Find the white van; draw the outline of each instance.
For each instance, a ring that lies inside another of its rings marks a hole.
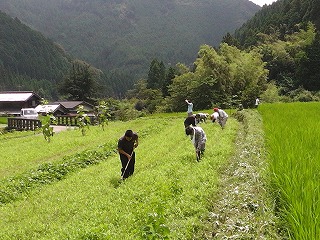
[[[37,118],[38,116],[38,115],[37,111],[33,108],[22,108],[21,111],[20,116],[24,118]]]

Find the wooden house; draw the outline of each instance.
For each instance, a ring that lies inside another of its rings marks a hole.
[[[94,107],[93,105],[88,103],[84,101],[57,101],[51,104],[59,104],[67,110],[67,113],[65,114],[72,116],[77,115],[77,109],[81,104],[84,108],[85,113],[86,112],[88,116],[94,116]]]
[[[34,108],[40,104],[41,99],[42,98],[32,91],[8,91],[4,92],[0,92],[0,114],[3,115],[13,115],[15,116],[20,115],[20,112],[22,108]]]

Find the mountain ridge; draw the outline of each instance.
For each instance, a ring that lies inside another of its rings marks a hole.
[[[111,0],[107,1],[97,0],[88,1],[82,0],[73,1],[41,0],[31,0],[23,2],[15,0],[3,0],[0,9],[14,17],[18,17],[22,21],[64,47],[72,56],[84,60],[105,71],[130,69],[130,71],[145,73],[152,59],[159,58],[167,63],[174,64],[178,62],[192,63],[201,44],[218,45],[226,32],[233,32],[261,8],[248,0],[240,0],[236,2],[229,0],[208,0],[204,1],[184,0],[147,1],[143,0]]]

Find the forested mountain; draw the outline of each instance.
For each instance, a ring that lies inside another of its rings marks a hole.
[[[235,37],[238,43],[238,47],[245,48],[256,46],[267,64],[266,67],[269,71],[269,80],[274,81],[281,89],[281,93],[289,95],[295,90],[299,88],[305,89],[311,91],[320,91],[320,0],[278,0],[269,6],[265,6],[240,28],[235,31]]]
[[[241,27],[235,31],[235,36],[239,41],[241,46],[248,47],[256,44],[259,39],[259,33],[272,34],[278,34],[279,38],[283,41],[285,35],[296,32],[298,28],[297,25],[302,23],[305,25],[309,21],[315,24],[316,28],[320,31],[320,0],[279,0],[270,5],[266,5]]]
[[[0,12],[0,82],[0,90],[35,90],[42,95],[56,95],[56,91],[54,86],[57,81],[61,79],[66,72],[70,65],[70,59],[61,47],[45,37],[40,33],[33,30],[20,22],[17,18],[13,19],[2,12]]]
[[[227,32],[232,32],[255,14],[261,8],[247,0],[162,0],[38,0],[30,0],[26,1],[14,0],[1,0],[0,9],[10,15],[18,18],[26,24],[39,31],[54,41],[62,45],[74,57],[81,59],[106,72],[113,73],[110,77],[118,91],[126,91],[129,86],[125,85],[135,77],[146,76],[150,63],[155,57],[167,64],[175,65],[179,61],[190,65],[195,58],[201,44],[207,44],[213,46],[217,46]]]

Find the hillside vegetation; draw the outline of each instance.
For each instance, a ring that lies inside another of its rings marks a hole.
[[[31,90],[36,89],[41,94],[52,95],[57,94],[54,84],[63,77],[70,65],[70,57],[66,54],[62,48],[50,40],[46,38],[40,33],[33,30],[20,22],[17,18],[14,19],[0,11],[0,75],[1,83],[0,90],[16,90],[18,85],[20,89]]]
[[[297,26],[300,24],[305,24],[309,21],[315,24],[316,28],[320,30],[320,15],[318,14],[320,9],[320,0],[279,0],[270,5],[266,5],[241,27],[235,31],[235,36],[240,42],[240,46],[248,47],[257,44],[260,39],[260,33],[268,34],[272,35],[277,34],[283,41],[285,34],[291,34],[297,31]]]
[[[240,28],[236,30],[234,35],[235,39],[226,41],[243,49],[257,47],[262,55],[263,61],[267,63],[266,67],[269,71],[269,80],[275,82],[279,89],[281,94],[288,96],[296,95],[299,92],[303,92],[303,90],[316,91],[320,91],[320,71],[318,67],[320,63],[320,17],[319,13],[320,9],[320,0],[278,0],[269,6],[265,6],[258,12]],[[308,97],[302,97],[298,101],[306,101]]]
[[[77,58],[85,61],[106,72],[118,72],[110,76],[116,82],[125,77],[130,84],[142,76],[146,76],[149,65],[153,58],[157,58],[173,66],[178,62],[191,64],[197,53],[200,44],[218,45],[224,35],[228,32],[232,32],[257,12],[261,8],[248,0],[208,0],[204,1],[188,0],[179,1],[175,0],[158,1],[134,0],[109,0],[105,1],[97,0],[58,1],[52,0],[31,0],[27,1],[11,0],[3,0],[0,4],[0,9],[13,17],[17,17],[24,23],[43,34],[64,47],[68,53]]]

